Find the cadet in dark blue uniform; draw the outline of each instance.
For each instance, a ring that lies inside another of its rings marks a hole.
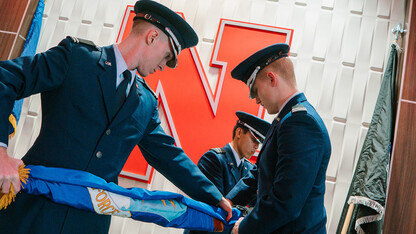
[[[306,99],[304,94],[297,91],[293,65],[288,56],[289,48],[288,44],[275,44],[257,52],[239,64],[231,73],[233,77],[246,83],[250,91],[250,98],[255,98],[257,103],[262,105],[271,114],[278,114],[273,122],[264,142],[257,161],[257,168],[253,170],[245,177],[225,196],[235,203],[245,203],[252,194],[257,192],[257,203],[249,215],[239,220],[233,228],[233,233],[303,233],[307,234],[326,233],[326,214],[324,206],[324,199],[326,171],[331,152],[330,141],[327,130],[322,120],[314,108]]]
[[[134,146],[138,145],[147,161],[156,169],[192,198],[214,205],[218,204],[231,214],[231,207],[219,191],[200,171],[181,149],[174,146],[174,139],[166,135],[160,125],[156,98],[143,79],[135,75],[137,71],[143,78],[157,70],[163,71],[166,66],[173,68],[177,65],[177,57],[181,50],[197,45],[198,37],[191,27],[178,15],[162,5],[152,1],[138,1],[135,6],[136,15],[131,32],[120,44],[99,48],[89,41],[69,37],[60,42],[58,46],[32,57],[23,57],[8,61],[0,61],[0,143],[0,184],[2,191],[8,192],[11,181],[18,190],[21,186],[17,178],[17,166],[23,162],[8,156],[6,152],[8,137],[8,120],[14,101],[41,92],[42,110],[42,124],[39,136],[34,144],[23,158],[24,163],[83,170],[104,178],[107,182],[117,182],[117,178]],[[110,217],[76,209],[53,203],[42,197],[19,193],[15,202],[6,209],[0,212],[0,233],[107,233],[110,225]]]
[[[230,192],[237,182],[249,172],[255,166],[248,160],[255,153],[259,146],[259,144],[263,142],[266,134],[271,124],[250,114],[238,111],[236,114],[238,118],[237,122],[233,130],[233,140],[222,148],[213,148],[206,152],[200,159],[198,163],[199,168],[215,185],[219,189],[221,193],[225,195]],[[251,199],[247,199],[247,203],[235,204],[236,205],[245,205],[252,200],[255,202],[256,194],[252,194]],[[191,233],[195,234],[200,233],[210,233],[212,232],[192,231],[186,231],[183,233]],[[226,230],[222,233],[230,233],[232,230]]]

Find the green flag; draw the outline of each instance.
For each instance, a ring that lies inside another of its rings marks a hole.
[[[390,161],[391,145],[393,133],[396,101],[395,88],[395,83],[397,60],[397,53],[395,45],[392,45],[389,60],[383,78],[373,115],[355,170],[337,230],[337,233],[368,233],[382,233],[382,225],[384,214],[388,173]]]

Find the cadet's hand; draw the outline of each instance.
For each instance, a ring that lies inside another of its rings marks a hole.
[[[15,194],[20,191],[21,186],[18,171],[18,167],[23,164],[22,160],[13,158],[7,155],[7,149],[3,147],[0,147],[0,192],[3,193],[8,193],[10,188],[10,184],[13,184]]]
[[[229,205],[234,206],[233,202],[229,199],[228,198],[224,198],[231,204]]]
[[[218,205],[228,213],[226,220],[227,222],[231,219],[232,215],[232,207],[230,203],[223,197],[222,198]]]
[[[239,220],[238,219],[234,226],[232,230],[232,234],[238,234],[238,231],[239,225],[244,218],[245,217],[240,217]]]

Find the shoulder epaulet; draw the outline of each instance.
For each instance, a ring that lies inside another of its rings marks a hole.
[[[146,82],[143,78],[139,77],[136,75],[136,81],[138,81],[142,83],[144,87],[150,91],[157,101],[157,99],[158,99],[155,93]]]
[[[223,154],[226,153],[225,149],[217,147],[218,148],[213,148],[209,149],[219,154]]]
[[[98,50],[100,50],[100,48],[92,41],[80,38],[74,37],[75,36],[70,36],[71,40],[75,43],[78,43],[88,45],[93,47],[97,49]]]
[[[307,111],[306,107],[305,107],[301,104],[295,104],[297,105],[293,106],[291,112],[293,113],[303,111]]]

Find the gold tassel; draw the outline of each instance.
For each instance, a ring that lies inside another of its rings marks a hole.
[[[12,125],[13,129],[13,132],[9,134],[9,140],[15,135],[17,128],[17,121],[14,115],[12,113],[9,117],[9,121]]]
[[[9,192],[5,194],[0,192],[0,210],[5,209],[15,200],[16,195],[14,191],[13,184],[11,184]],[[18,168],[19,178],[22,184],[22,189],[24,186],[23,184],[26,184],[29,176],[29,173],[30,169],[26,168],[25,169],[25,165],[22,165]]]

